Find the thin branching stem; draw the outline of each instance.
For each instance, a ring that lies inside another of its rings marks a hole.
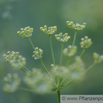
[[[40,59],[39,59],[44,69],[53,82],[55,85],[56,86],[55,82],[53,80],[50,75],[50,74],[46,68],[42,60]],[[35,50],[35,48],[33,44],[31,39],[29,37],[29,40],[34,50]]]
[[[26,73],[27,71],[23,68],[21,68],[22,71]]]
[[[35,92],[31,89],[20,87],[18,88],[18,89],[23,91],[30,92]]]
[[[26,73],[27,72],[31,73],[32,75],[32,73],[28,68],[24,66],[25,67],[21,68],[22,71]]]
[[[80,56],[81,59],[86,49],[84,48]]]
[[[72,46],[76,45],[75,44],[77,32],[76,30],[75,32],[73,41]]]
[[[68,67],[69,63],[70,63],[71,57],[68,57],[68,59],[66,63],[66,67]]]
[[[72,46],[72,48],[75,44],[77,32],[76,30],[75,32],[73,41]],[[71,58],[72,57],[68,58],[66,65],[66,67],[69,65]]]
[[[69,87],[73,80],[69,81],[71,82],[67,82],[69,83],[67,84],[62,87],[59,88],[61,89],[65,89]]]
[[[35,50],[35,48],[33,44],[31,39],[29,37],[29,40],[31,44],[33,49]]]
[[[50,74],[44,64],[42,60],[40,59],[39,59],[45,71],[48,75],[55,85],[57,87],[56,83],[55,82],[52,78]]]
[[[55,61],[53,49],[51,37],[51,35],[49,36],[50,38],[50,44],[52,56],[54,66],[55,65]]]
[[[91,69],[97,64],[95,63],[94,63],[87,69],[86,69],[85,73],[89,71]]]
[[[39,59],[44,69],[53,82],[55,85],[56,85],[52,78],[51,78],[50,74],[46,68],[42,60],[40,59]],[[29,39],[29,40],[34,50],[35,50],[35,48],[30,38]]]
[[[63,51],[64,43],[62,41],[61,50],[61,56],[60,61],[60,65],[61,67],[62,63]]]
[[[70,77],[68,76],[66,76],[62,81],[60,84],[61,87],[62,85],[63,84],[68,81],[70,80],[66,80]]]
[[[28,72],[32,74],[32,73],[28,68],[24,66],[23,68]]]
[[[43,67],[43,68],[48,75],[50,78],[51,76],[50,75],[43,62],[42,59],[39,59],[41,64]]]

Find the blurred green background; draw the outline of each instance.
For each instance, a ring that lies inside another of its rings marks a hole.
[[[31,38],[35,46],[37,46],[43,49],[44,50],[43,59],[44,62],[48,69],[51,69],[50,65],[52,62],[51,53],[49,43],[49,37],[45,34],[42,33],[39,28],[44,25],[51,26],[55,26],[59,27],[57,33],[64,32],[62,33],[68,32],[71,37],[71,38],[66,44],[65,42],[65,47],[66,47],[72,43],[74,32],[73,30],[67,27],[66,22],[67,20],[82,24],[84,22],[88,23],[86,27],[83,31],[79,31],[77,35],[76,45],[78,46],[78,50],[77,55],[79,55],[83,51],[80,47],[80,39],[86,35],[90,38],[92,38],[93,43],[92,47],[88,49],[83,57],[83,61],[85,62],[85,67],[87,68],[93,63],[93,59],[92,55],[94,51],[100,54],[103,54],[103,0],[0,0],[0,103],[57,103],[57,95],[55,94],[45,95],[41,95],[20,91],[18,91],[14,93],[4,93],[2,89],[4,83],[3,79],[7,74],[8,73],[12,73],[14,72],[9,64],[5,62],[2,56],[2,55],[8,51],[19,51],[22,56],[26,57],[27,61],[27,67],[31,69],[34,67],[43,69],[42,68],[39,61],[38,60],[36,61],[32,58],[33,50],[28,40],[17,35],[17,31],[24,27],[29,26],[34,28],[34,32],[33,33],[32,38]],[[70,85],[70,88],[61,91],[62,94],[99,94],[103,95],[103,63],[101,63],[96,66],[86,74],[86,78],[82,81],[81,82],[79,81],[74,83]],[[52,36],[53,42],[54,53],[55,53],[56,64],[59,64],[61,45],[55,38],[56,37]],[[22,79],[25,74],[22,71],[18,71],[19,75],[20,75]],[[65,64],[67,58],[63,56],[63,64]],[[24,83],[22,83],[22,86],[26,87]]]

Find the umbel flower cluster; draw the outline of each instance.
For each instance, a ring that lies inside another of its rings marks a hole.
[[[50,92],[52,83],[50,81],[50,79],[49,79],[47,74],[43,73],[42,72],[40,69],[33,68],[32,70],[32,74],[28,72],[27,72],[25,77],[24,78],[25,83],[31,88],[34,90],[32,91],[40,94],[42,94]]]
[[[58,41],[63,42],[63,43],[68,41],[70,39],[70,35],[69,37],[67,32],[66,34],[65,32],[64,36],[61,32],[60,34],[56,34],[55,36]]]
[[[63,54],[66,56],[70,57],[75,55],[77,50],[77,46],[75,46],[69,45],[67,49],[66,47],[63,51]]]
[[[35,53],[31,56],[35,59],[41,59],[42,58],[43,50],[38,48],[37,46],[35,49],[36,50],[32,52]]]
[[[44,33],[45,33],[50,36],[50,35],[54,34],[57,30],[57,26],[52,26],[47,28],[47,25],[44,25],[44,27],[40,27],[40,30]]]
[[[9,62],[14,69],[17,70],[24,67],[26,64],[26,59],[20,55],[19,56],[19,52],[10,51],[12,52],[8,51],[6,56],[6,54],[3,55],[3,56],[6,61]]]
[[[85,38],[81,38],[81,42],[80,45],[81,43],[81,48],[85,48],[85,49],[89,48],[92,44],[91,38],[90,40],[88,37],[88,36],[83,37]]]
[[[33,54],[30,55],[36,60],[39,60],[45,72],[44,72],[40,69],[33,68],[32,70],[27,68],[26,65],[26,59],[20,55],[19,56],[19,52],[9,51],[5,54],[3,56],[6,61],[9,62],[14,70],[21,70],[26,73],[23,79],[24,81],[28,86],[28,88],[21,87],[20,84],[20,79],[17,73],[13,75],[11,74],[6,75],[8,76],[4,78],[5,84],[3,88],[4,91],[7,92],[14,92],[17,90],[23,90],[31,92],[33,92],[41,94],[48,93],[57,92],[58,96],[58,99],[59,103],[60,103],[60,90],[68,87],[70,84],[71,83],[77,80],[81,80],[85,77],[85,73],[91,69],[97,64],[103,61],[103,55],[100,55],[96,53],[93,53],[94,62],[91,66],[86,69],[83,60],[82,62],[82,57],[87,49],[91,46],[92,46],[92,42],[91,39],[86,36],[83,38],[81,38],[81,41],[80,46],[83,50],[80,55],[81,56],[75,56],[75,61],[72,63],[70,63],[71,58],[77,53],[77,47],[75,44],[77,34],[78,30],[82,30],[86,27],[86,23],[83,23],[83,25],[81,25],[78,23],[74,24],[72,21],[68,21],[66,22],[68,26],[68,27],[74,29],[75,31],[73,42],[72,44],[69,44],[67,48],[64,48],[64,44],[66,41],[67,43],[70,38],[70,36],[68,36],[68,33],[62,33],[56,34],[57,28],[57,26],[46,27],[48,26],[44,25],[44,27],[40,27],[40,29],[41,31],[49,36],[50,42],[51,52],[53,63],[51,63],[51,70],[48,71],[48,67],[47,69],[46,66],[43,62],[42,58],[43,52],[43,50],[38,47],[35,47],[30,37],[32,36],[33,28],[28,27],[30,26],[23,28],[21,28],[21,30],[17,32],[18,35],[23,37],[29,40],[33,49],[34,49]],[[52,39],[51,37],[53,33],[54,35],[55,33],[55,37],[62,45],[61,45],[60,64],[55,64],[55,60],[53,48],[52,43]],[[65,61],[66,65],[62,64],[63,56],[64,54],[67,58],[67,61]]]
[[[68,21],[66,22],[68,26],[68,27],[73,28],[75,31],[82,30],[86,27],[86,23],[83,23],[83,25],[81,25],[78,23],[74,24],[73,21]]]
[[[3,88],[5,92],[15,92],[15,91],[18,87],[20,84],[20,79],[18,75],[19,74],[14,73],[16,74],[11,75],[13,74],[8,74],[7,77],[4,78],[5,84]]]
[[[32,36],[33,28],[31,28],[28,26],[29,27],[21,28],[21,31],[18,31],[17,34],[21,36],[26,38],[30,38]]]

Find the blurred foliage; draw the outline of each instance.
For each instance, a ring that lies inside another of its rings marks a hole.
[[[11,2],[16,0],[0,0],[0,15],[4,16],[8,18],[8,17],[4,15],[10,15],[14,18],[10,19],[4,19],[0,18],[0,24],[1,22],[0,29],[0,78],[0,103],[7,103],[5,102],[12,103],[32,103],[36,102],[40,103],[45,101],[45,103],[57,103],[57,95],[55,94],[47,95],[43,95],[43,96],[35,94],[19,91],[13,94],[5,94],[2,90],[3,78],[8,72],[12,73],[10,65],[9,66],[6,62],[6,65],[2,56],[5,53],[10,50],[19,51],[21,55],[23,55],[27,60],[27,66],[31,69],[34,67],[41,68],[41,66],[38,61],[34,61],[32,57],[32,48],[30,44],[26,39],[20,38],[17,34],[17,32],[20,28],[28,26],[33,27],[34,29],[32,40],[35,46],[42,48],[44,52],[43,56],[43,60],[47,67],[49,68],[52,61],[51,55],[50,53],[49,40],[48,36],[42,33],[39,28],[45,25],[52,26],[56,25],[58,28],[57,33],[64,32],[62,33],[68,32],[68,35],[72,36],[68,43],[65,44],[65,48],[66,47],[72,43],[74,31],[68,28],[66,24],[67,19],[68,20],[80,23],[85,22],[87,23],[87,26],[85,30],[81,31],[79,31],[77,35],[76,46],[80,46],[80,39],[86,35],[90,38],[92,39],[93,45],[88,49],[83,57],[83,61],[85,62],[86,69],[93,61],[92,55],[94,51],[100,54],[103,54],[103,28],[102,30],[103,24],[103,0],[56,0],[21,0],[17,3],[13,4],[15,3]],[[72,84],[68,90],[66,90],[62,91],[62,94],[102,94],[103,90],[103,81],[102,83],[103,74],[102,76],[103,70],[103,64],[98,64],[100,65],[95,66],[92,70],[87,73],[86,78],[83,82],[77,82]],[[53,37],[53,46],[55,51],[56,63],[57,64],[59,63],[60,51],[60,46],[59,42],[56,41],[55,37]],[[79,56],[82,51],[82,49],[78,48],[78,54]],[[65,63],[66,57],[63,57],[63,63]],[[19,72],[20,76],[25,75],[21,72]],[[12,9],[12,14],[11,12]]]
[[[12,15],[11,12],[13,8],[12,4],[13,5],[16,1],[17,3],[17,0],[0,0],[0,14],[2,18],[3,19],[7,20],[11,20],[12,19]]]

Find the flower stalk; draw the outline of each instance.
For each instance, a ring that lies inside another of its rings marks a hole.
[[[66,66],[67,68],[70,62],[71,58],[71,57],[68,57],[66,64]]]
[[[18,90],[21,90],[27,92],[35,92],[31,89],[21,87],[19,87]]]
[[[33,44],[31,39],[29,37],[29,40],[31,44],[33,49],[35,50],[34,44]]]
[[[85,48],[84,48],[80,56],[81,59],[83,55],[86,50]]]
[[[41,59],[39,59],[41,64],[43,67],[45,71],[48,75],[51,79],[51,76],[50,75],[43,62]]]
[[[57,92],[58,98],[58,103],[60,103],[60,97],[61,93],[59,89]]]
[[[85,72],[87,72],[91,69],[97,64],[95,63],[93,63],[88,69],[87,68]]]
[[[74,37],[72,45],[73,47],[75,44],[77,33],[77,31],[75,31]]]
[[[23,72],[28,72],[32,74],[32,73],[28,68],[24,66],[22,69],[23,70],[25,71]]]
[[[49,36],[50,40],[50,44],[52,56],[54,66],[55,65],[55,61],[53,49],[51,37],[51,35]]]
[[[64,43],[62,41],[61,50],[61,54],[60,63],[60,67],[62,64],[63,52]]]

